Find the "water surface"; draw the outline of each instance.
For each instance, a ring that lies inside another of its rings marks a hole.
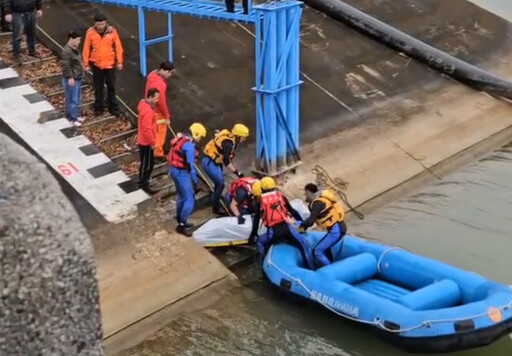
[[[383,243],[396,244],[420,254],[441,260],[466,269],[472,270],[506,284],[512,284],[512,147],[499,149],[487,158],[443,179],[434,185],[382,208],[369,216],[363,221],[350,225],[352,234],[380,239]],[[274,290],[262,279],[259,268],[255,265],[240,276],[245,283],[244,287],[232,292],[221,302],[209,310],[180,317],[144,343],[126,353],[132,355],[227,355],[238,356],[307,355],[400,356],[408,354],[380,340],[357,325],[342,320],[318,306],[293,301]],[[512,339],[505,337],[489,347],[454,353],[453,356],[512,356]]]

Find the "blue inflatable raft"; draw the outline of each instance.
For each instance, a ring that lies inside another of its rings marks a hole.
[[[447,352],[487,345],[512,331],[512,287],[491,281],[473,272],[468,272],[440,262],[413,254],[397,247],[391,247],[346,235],[343,241],[333,247],[332,251],[336,261],[332,264],[314,271],[306,269],[300,253],[296,248],[285,244],[272,245],[264,260],[263,271],[273,284],[292,293],[319,303],[334,313],[359,323],[367,324],[410,352]],[[312,245],[325,235],[319,231],[305,234]]]

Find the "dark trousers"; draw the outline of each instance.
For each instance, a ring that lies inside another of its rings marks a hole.
[[[107,89],[107,102],[108,108],[111,113],[117,112],[119,110],[116,98],[115,86],[116,82],[116,68],[108,69],[101,69],[91,64],[92,74],[93,72],[94,92],[95,96],[94,109],[97,113],[103,111],[104,107],[104,86],[106,83]]]
[[[314,269],[314,264],[312,248],[306,238],[303,236],[293,227],[284,222],[283,222],[267,229],[266,233],[258,237],[257,245],[260,255],[265,255],[272,244],[286,243],[299,249],[306,267],[310,269]]]
[[[234,0],[225,0],[226,8],[227,11],[230,12],[234,12],[235,7],[234,2]],[[248,0],[242,0],[243,10],[244,10],[244,14],[247,14],[248,12]]]
[[[9,32],[11,27],[10,24],[5,21],[5,13],[4,8],[3,1],[0,1],[0,19],[1,31],[4,32]]]
[[[149,146],[145,146],[139,145],[140,158],[139,175],[139,186],[144,189],[149,188],[149,180],[151,176],[153,170],[154,164],[154,150]]]
[[[35,46],[36,30],[37,22],[36,11],[31,12],[21,13],[12,13],[12,24],[13,28],[12,37],[12,47],[14,55],[19,55],[21,50],[21,40],[24,32],[27,37],[27,46],[30,54],[35,52]]]

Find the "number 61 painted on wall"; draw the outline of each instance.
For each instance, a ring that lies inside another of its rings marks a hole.
[[[79,172],[78,168],[71,163],[72,162],[68,162],[65,164],[58,165],[57,168],[62,175],[65,176],[69,176],[76,172]]]

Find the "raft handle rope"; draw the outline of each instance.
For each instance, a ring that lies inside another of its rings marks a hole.
[[[387,253],[398,250],[405,250],[404,248],[396,246],[392,246],[385,250],[380,256],[377,262],[377,270],[380,274],[381,272],[381,264],[384,257]]]
[[[354,214],[358,219],[363,220],[365,215],[359,211],[351,205],[344,191],[347,189],[349,183],[338,177],[336,177],[333,179],[323,167],[319,165],[315,165],[311,172],[316,175],[316,180],[319,185],[325,188],[334,190],[344,203]]]
[[[272,261],[272,254],[274,246],[272,244],[267,254],[267,265],[274,267],[285,276],[300,286],[316,301],[324,307],[337,315],[349,320],[373,326],[376,326],[386,331],[394,334],[398,334],[413,331],[422,328],[430,328],[432,324],[447,323],[451,322],[451,323],[468,320],[469,319],[475,319],[488,316],[487,312],[474,315],[469,317],[449,319],[443,319],[427,320],[417,325],[405,328],[397,329],[391,329],[385,326],[383,322],[378,317],[371,321],[356,318],[338,311],[322,301],[320,297],[318,297],[298,278],[293,277],[282,269]],[[512,298],[510,302],[503,306],[495,308],[500,311],[507,310],[512,307]]]

